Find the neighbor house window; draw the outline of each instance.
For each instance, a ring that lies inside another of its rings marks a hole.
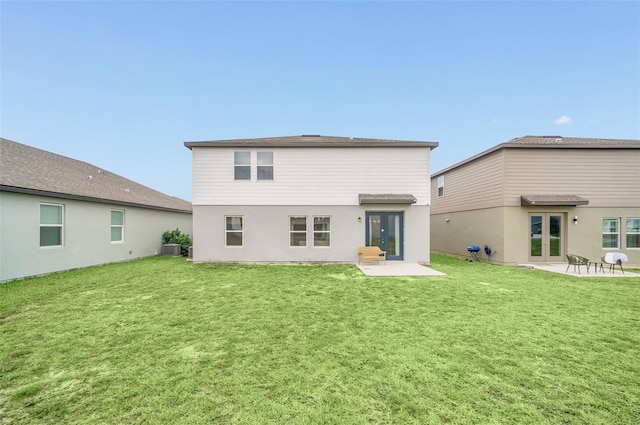
[[[626,248],[640,248],[640,218],[626,218]]]
[[[330,217],[325,216],[323,217],[314,217],[314,225],[313,232],[314,242],[314,246],[319,247],[326,247],[330,246],[331,235],[330,230]]]
[[[443,197],[444,195],[444,176],[438,176],[437,179],[437,189],[438,197]]]
[[[225,234],[226,246],[243,246],[243,216],[226,216],[225,219]]]
[[[234,154],[234,180],[251,180],[251,151],[235,151]]]
[[[273,152],[262,152],[258,151],[257,154],[257,180],[273,180],[274,170],[273,156]]]
[[[111,242],[124,242],[124,210],[111,210]]]
[[[290,247],[305,247],[307,244],[307,217],[290,217]]]
[[[63,216],[64,214],[63,205],[51,204],[40,204],[40,247],[61,246],[63,245]]]
[[[620,218],[605,218],[602,222],[602,248],[619,248]]]

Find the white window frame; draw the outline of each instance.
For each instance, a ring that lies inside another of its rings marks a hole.
[[[123,243],[125,240],[125,210],[121,209],[110,209],[110,237],[111,243]],[[113,224],[113,212],[119,212],[122,216],[122,224]],[[113,228],[120,228],[121,232],[121,236],[120,240],[113,240]]]
[[[233,172],[234,181],[252,181],[252,151],[234,151],[233,154],[234,171]],[[248,168],[249,172],[248,178],[238,178],[237,172],[239,168]],[[238,154],[249,154],[249,162],[247,163],[242,162],[242,163],[238,162]]]
[[[440,197],[444,197],[444,175],[442,175],[437,177],[437,196]]]
[[[225,247],[230,248],[240,248],[244,247],[244,216],[238,215],[228,215],[224,217],[225,241]],[[240,245],[230,245],[228,237],[230,233],[240,233],[241,243]],[[240,218],[240,223],[241,229],[228,229],[228,218]]]
[[[233,152],[233,181],[248,181],[252,182],[261,181],[273,181],[275,173],[275,153],[272,151],[259,151],[237,150]],[[246,176],[239,177],[240,168]],[[248,163],[246,157],[248,155]],[[246,174],[248,170],[248,176]],[[242,156],[245,158],[240,158]]]
[[[640,246],[629,246],[629,242],[628,237],[630,235],[640,235],[640,228],[639,231],[629,231],[629,222],[633,220],[635,220],[640,221],[640,217],[627,217],[625,221],[625,238],[626,248],[635,250],[636,249],[640,249]]]
[[[274,151],[257,151],[256,155],[256,159],[257,163],[256,176],[257,180],[264,181],[274,181]],[[261,177],[261,171],[266,169],[270,169],[270,177],[268,178]],[[264,154],[270,154],[270,161],[265,161]]]
[[[620,249],[621,235],[620,229],[621,221],[621,217],[604,217],[602,220],[602,235],[603,239],[601,245],[602,245],[602,249],[606,250],[613,249]],[[615,247],[604,247],[604,235],[617,235],[617,243]],[[605,232],[604,225],[605,220],[611,220],[617,222],[617,232]]]
[[[39,229],[42,229],[43,227],[50,228],[60,228],[60,244],[56,245],[42,245],[42,237],[40,234],[39,241],[39,247],[43,249],[58,248],[63,247],[65,242],[64,234],[65,218],[65,210],[63,204],[45,203],[44,202],[39,204],[40,217],[39,218]],[[49,206],[56,207],[60,208],[61,223],[51,224],[53,223],[42,223],[42,206]]]
[[[308,220],[307,216],[294,215],[296,216],[289,216],[289,248],[306,248],[308,245]],[[304,223],[305,227],[304,230],[294,230],[292,220],[295,219],[304,219]],[[304,245],[295,245],[293,242],[293,235],[304,235]]]
[[[331,248],[331,216],[325,215],[319,215],[317,216],[313,216],[313,246],[317,248]],[[329,226],[328,230],[316,230],[316,219],[328,219]],[[316,235],[320,234],[328,234],[328,241],[329,241],[328,245],[318,245],[316,242]]]

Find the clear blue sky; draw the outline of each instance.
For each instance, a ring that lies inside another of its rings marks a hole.
[[[441,143],[432,153],[432,173],[505,141],[528,134],[640,139],[640,1],[470,2],[361,2],[190,2],[124,1],[44,2],[4,1],[0,2],[1,28],[1,137],[91,163],[168,194],[191,200],[191,153],[182,143],[189,141],[309,134],[433,141]]]

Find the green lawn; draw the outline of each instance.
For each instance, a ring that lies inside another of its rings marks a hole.
[[[640,422],[640,279],[576,278],[534,270],[501,267],[433,254],[433,267],[448,274],[442,277],[371,278],[363,276],[355,266],[317,265],[195,265],[179,258],[158,257],[0,284],[0,423],[209,424],[635,424]]]

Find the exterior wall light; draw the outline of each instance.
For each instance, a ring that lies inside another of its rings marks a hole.
[[[574,224],[577,224],[578,222],[578,216],[576,216],[578,215],[574,216],[573,220]]]

